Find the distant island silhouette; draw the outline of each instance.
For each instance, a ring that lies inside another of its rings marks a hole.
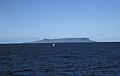
[[[81,43],[92,42],[96,42],[94,41],[93,41],[88,38],[60,38],[58,39],[46,39],[35,41],[31,42],[34,43]]]

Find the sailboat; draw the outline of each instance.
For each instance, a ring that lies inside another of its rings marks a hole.
[[[55,47],[55,43],[53,43],[53,47]]]

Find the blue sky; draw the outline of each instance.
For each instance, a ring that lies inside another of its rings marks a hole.
[[[80,37],[87,37],[93,40],[98,41],[120,41],[120,0],[0,0],[0,37],[1,41],[4,40],[17,40],[26,41],[39,39],[46,38],[57,38]]]

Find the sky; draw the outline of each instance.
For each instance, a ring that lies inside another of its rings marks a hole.
[[[120,41],[120,0],[0,0],[0,41],[3,42],[8,41],[6,42],[13,41],[23,41],[37,40],[47,38],[82,38],[86,37],[91,39],[91,40],[103,42],[113,42]]]

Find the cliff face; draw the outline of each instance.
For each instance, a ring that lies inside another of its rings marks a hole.
[[[45,39],[37,41],[31,42],[34,43],[77,43],[90,42],[95,42],[93,41],[88,38],[61,38],[59,39]]]

